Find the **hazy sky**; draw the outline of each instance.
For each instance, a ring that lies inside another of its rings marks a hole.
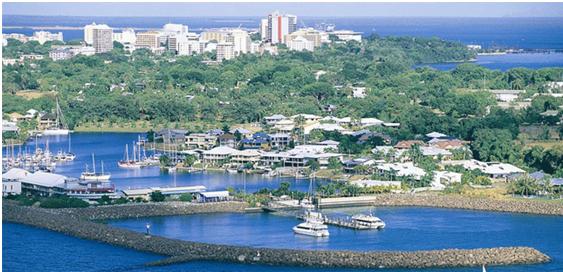
[[[539,17],[563,17],[563,3],[244,3],[240,4],[234,3],[3,3],[3,14],[34,15],[94,16],[162,16],[166,17],[211,16],[263,16],[271,11],[276,10],[301,16],[327,16],[331,17],[340,16],[406,16],[449,17]]]

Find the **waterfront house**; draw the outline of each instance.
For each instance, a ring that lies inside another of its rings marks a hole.
[[[2,120],[2,132],[16,132],[16,134],[19,130],[19,129],[16,122],[12,122],[4,120]]]
[[[325,123],[314,123],[316,124],[309,125],[305,127],[304,128],[304,134],[308,135],[311,131],[316,130],[320,130],[329,132],[333,131],[337,131],[343,133],[347,130],[341,126],[337,124]]]
[[[217,145],[217,140],[218,136],[206,133],[193,133],[186,136],[186,146],[190,149],[200,149],[207,150],[212,148]]]
[[[212,129],[208,131],[207,130],[207,134],[214,136],[219,136],[224,134],[225,132],[223,130],[219,129]]]
[[[380,175],[389,175],[392,177],[408,177],[412,178],[416,180],[420,180],[426,173],[423,169],[416,166],[411,162],[407,162],[405,163],[384,163],[376,166],[377,169]]]
[[[270,145],[272,149],[275,149],[280,150],[284,149],[288,146],[291,141],[291,135],[286,133],[276,133],[272,134],[268,134],[270,141]]]
[[[220,146],[209,150],[207,150],[203,152],[203,162],[206,164],[214,165],[216,166],[220,166],[224,164],[229,162],[232,154],[238,151],[238,150],[231,148],[227,146]]]
[[[433,180],[431,184],[432,187],[438,189],[443,189],[448,185],[450,185],[454,183],[461,183],[462,174],[448,171],[434,171],[434,176]]]
[[[258,132],[253,134],[251,138],[246,138],[241,141],[242,148],[245,149],[268,149],[269,147],[270,136],[264,132]]]
[[[499,179],[506,179],[509,177],[515,177],[523,174],[527,172],[513,165],[505,163],[490,163],[481,171],[484,173],[488,175],[492,178]]]
[[[401,188],[401,181],[391,181],[373,180],[369,180],[361,179],[363,180],[359,180],[351,181],[350,183],[359,187],[365,188],[374,187],[388,187],[397,188],[397,189]]]
[[[234,135],[238,133],[239,134],[243,137],[246,138],[251,136],[253,132],[247,129],[241,128],[240,127],[238,128],[232,129],[228,132]]]
[[[217,137],[217,138],[219,146],[228,146],[234,148],[236,147],[237,143],[236,139],[234,135],[230,133],[226,133],[224,134]]]
[[[344,171],[348,173],[356,173],[359,166],[364,166],[367,171],[367,172],[361,174],[369,173],[372,169],[372,166],[376,164],[376,161],[370,158],[353,158],[355,159],[346,160],[342,163],[344,166]]]
[[[254,165],[256,163],[260,161],[261,155],[262,152],[258,150],[254,149],[248,149],[246,150],[237,150],[231,154],[231,156],[230,160],[232,163],[243,164],[250,163]]]
[[[171,129],[167,128],[161,130],[157,132],[155,132],[155,138],[154,136],[155,141],[159,142],[170,143],[181,143],[181,144],[185,143],[186,139],[186,135],[188,132],[187,130],[179,129]]]
[[[58,122],[56,115],[51,113],[44,113],[39,119],[38,129],[43,130],[50,128],[55,127],[58,125],[57,120]]]

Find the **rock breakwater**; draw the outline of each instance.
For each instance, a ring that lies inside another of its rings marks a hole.
[[[160,215],[185,214],[205,212],[241,211],[245,204],[189,204],[181,207],[177,206],[171,212],[166,209],[166,204],[129,206],[129,211],[121,213],[108,209],[91,208],[83,209],[49,210],[38,208],[20,206],[3,203],[3,220],[39,227],[86,239],[93,240],[170,257],[151,265],[159,265],[196,260],[202,260],[292,266],[373,268],[411,268],[444,267],[479,266],[483,264],[498,265],[526,264],[548,262],[550,257],[532,248],[526,247],[512,247],[473,249],[452,249],[421,251],[373,251],[369,252],[283,249],[257,248],[238,246],[218,245],[172,239],[156,236],[148,237],[141,233],[113,227],[90,220],[95,219],[124,218],[135,214],[146,216],[146,212],[139,212],[144,208],[157,210],[160,212],[152,212],[153,216]],[[114,207],[127,208],[127,205]]]

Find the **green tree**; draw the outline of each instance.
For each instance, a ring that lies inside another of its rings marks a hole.
[[[165,199],[165,195],[161,193],[163,192],[157,191],[153,191],[155,192],[151,192],[150,197],[151,201],[156,202],[163,202]]]

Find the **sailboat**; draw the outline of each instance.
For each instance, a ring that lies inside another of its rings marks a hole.
[[[126,143],[125,149],[124,160],[122,160],[118,161],[118,166],[122,168],[135,169],[141,168],[143,165],[143,164],[135,160],[136,154],[135,156],[136,150],[135,152],[135,147],[134,145],[133,156],[133,160],[130,160],[129,157],[128,146]]]
[[[56,126],[45,129],[42,133],[44,135],[68,135],[70,131],[66,125],[64,125],[64,117],[62,113],[62,111],[60,107],[58,98],[56,98],[56,120],[55,125]]]
[[[69,134],[68,148],[68,152],[65,152],[61,150],[58,151],[54,158],[57,161],[61,161],[65,162],[74,161],[74,160],[76,157],[76,155],[75,154],[71,152],[71,138]]]
[[[98,181],[109,180],[111,176],[110,173],[104,173],[103,161],[100,163],[102,163],[101,168],[101,173],[96,173],[95,161],[94,154],[92,154],[92,160],[93,170],[89,171],[87,165],[85,171],[81,173],[80,179],[85,180],[93,180]]]

